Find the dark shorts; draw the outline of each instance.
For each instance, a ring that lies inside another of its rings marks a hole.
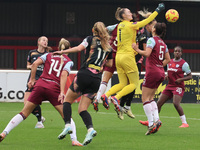
[[[144,78],[142,86],[153,89],[158,88],[160,84],[164,81],[165,75],[164,73],[160,72],[152,72],[150,73],[146,73]]]
[[[70,87],[70,88],[73,92],[80,93],[82,95],[86,96],[91,99],[93,99],[97,92],[99,88],[101,81],[101,79],[100,78],[91,76],[91,72],[87,69],[83,71],[79,71],[73,81]]]
[[[28,84],[28,83],[30,79],[31,74],[29,74],[29,76],[27,80],[27,83],[25,92],[32,92],[33,90],[33,88],[29,89]],[[35,75],[36,82],[38,80],[41,74],[41,72],[39,75],[39,72],[36,72],[36,77]]]
[[[103,70],[106,71],[113,73],[114,73],[115,69],[116,71],[115,58],[116,54],[117,53],[113,52],[113,63],[112,67],[109,67],[105,66]]]
[[[178,95],[182,97],[183,97],[185,89],[184,89],[180,87],[172,87],[174,88],[170,87],[167,86],[163,92],[161,93],[166,95],[170,97],[169,98],[170,100],[173,96],[174,95]]]
[[[37,105],[39,105],[43,102],[41,101],[45,101],[47,100],[54,106],[61,105],[60,101],[59,103],[58,101],[58,97],[60,93],[58,91],[54,91],[43,87],[37,86],[35,87],[34,88],[29,97],[28,100],[29,101]]]
[[[32,92],[33,90],[33,88],[29,89],[27,85],[27,87],[25,91],[26,92]]]

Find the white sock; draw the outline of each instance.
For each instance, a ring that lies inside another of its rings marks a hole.
[[[124,106],[128,111],[130,108],[130,106],[126,106],[128,105]]]
[[[17,115],[13,117],[7,125],[5,129],[4,130],[8,135],[9,133],[9,132],[17,126],[24,120],[22,116],[19,114],[17,114]]]
[[[89,132],[93,130],[95,128],[89,128],[88,131]]]
[[[77,141],[76,131],[76,127],[75,123],[71,117],[71,122],[72,134],[70,134],[71,140],[72,141]]]
[[[64,127],[68,127],[72,125],[68,123],[64,125],[66,126]]]
[[[157,104],[153,99],[150,104],[151,104],[152,108],[153,115],[154,119],[154,123],[155,122],[159,120],[159,116]]]
[[[101,82],[101,84],[97,93],[97,94],[96,98],[99,103],[100,98],[105,92],[107,87],[107,83],[105,82]]]
[[[183,116],[180,116],[180,118],[182,122],[183,123],[187,124],[185,115],[181,115]]]
[[[149,127],[153,125],[154,121],[153,123],[153,120],[152,107],[150,103],[146,103],[146,102],[143,104],[143,108],[148,120],[149,124],[148,127],[149,125]]]

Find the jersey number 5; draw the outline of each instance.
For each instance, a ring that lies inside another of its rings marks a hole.
[[[159,56],[159,60],[163,60],[164,56],[164,46],[160,46]]]
[[[52,62],[48,73],[49,74],[53,73],[52,72],[52,70],[56,72],[57,72],[56,77],[59,77],[61,69],[62,69],[63,64],[60,64],[59,69],[58,66],[59,60],[57,60],[51,59]],[[58,68],[58,69],[57,70],[57,68]]]

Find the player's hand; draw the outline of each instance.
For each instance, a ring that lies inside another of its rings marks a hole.
[[[61,51],[57,51],[53,52],[53,55],[62,55],[64,53]]]
[[[35,80],[31,80],[28,82],[28,87],[30,91],[31,87],[32,89],[35,84],[37,82]]]
[[[32,66],[33,65],[29,65],[28,64],[27,69],[31,70]]]
[[[176,84],[180,84],[182,81],[180,78],[175,81]]]
[[[58,97],[58,101],[59,101],[63,104],[65,98],[65,94],[64,93],[60,93]]]
[[[138,44],[134,43],[133,42],[132,47],[136,52],[138,52]]]
[[[168,76],[165,76],[164,80],[168,81]]]
[[[155,11],[157,11],[159,13],[163,10],[165,9],[165,4],[163,3],[159,3],[159,4]]]

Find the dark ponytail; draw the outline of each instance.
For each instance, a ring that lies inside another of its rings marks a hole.
[[[157,22],[159,23],[156,23],[155,27],[155,31],[156,35],[157,35],[161,38],[164,39],[164,38],[166,34],[166,24],[162,22],[163,23]]]

